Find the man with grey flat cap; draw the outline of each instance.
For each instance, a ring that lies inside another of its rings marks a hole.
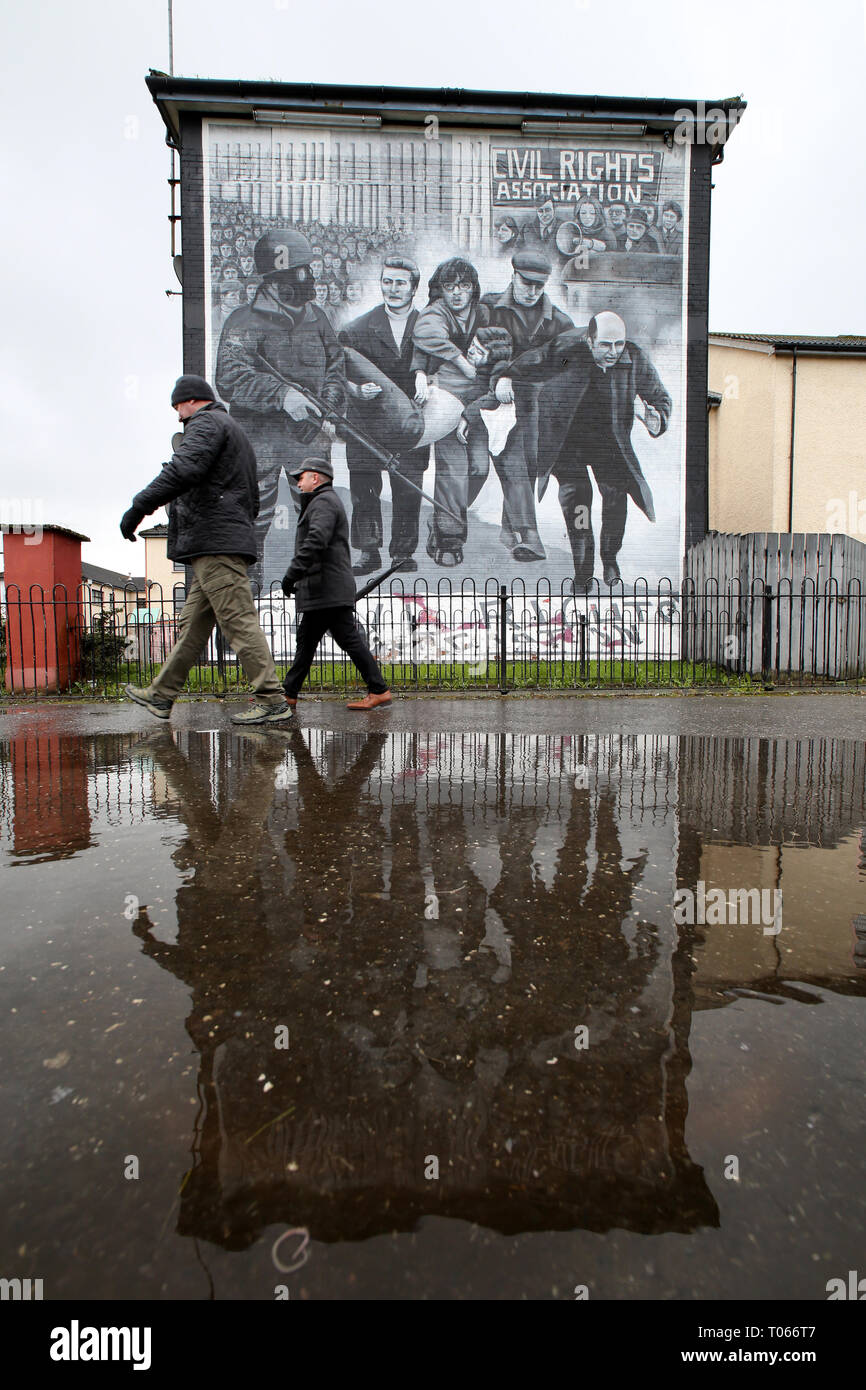
[[[182,441],[159,475],[136,497],[119,524],[124,539],[136,541],[135,531],[146,515],[169,503],[168,558],[191,566],[194,576],[178,625],[177,639],[163,666],[146,689],[126,685],[126,696],[162,720],[169,720],[173,704],[218,622],[227,641],[237,655],[257,697],[252,709],[232,718],[238,724],[277,723],[291,717],[292,709],[283,694],[271,653],[256,614],[247,568],[256,556],[255,522],[259,507],[255,454],[246,434],[224,409],[206,380],[193,374],[179,377],[170,400],[185,428]]]
[[[301,495],[294,556],[281,584],[286,597],[294,595],[299,618],[295,659],[282,684],[289,707],[295,707],[300,689],[312,665],[319,643],[327,632],[352,660],[369,690],[362,700],[348,702],[347,709],[368,710],[391,704],[391,694],[353,612],[356,593],[351,563],[348,520],[342,502],[333,487],[333,469],[330,461],[315,456],[307,458],[289,472]]]

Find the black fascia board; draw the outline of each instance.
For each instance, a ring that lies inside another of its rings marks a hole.
[[[674,128],[683,118],[682,111],[738,113],[731,127],[739,121],[747,103],[740,97],[719,100],[663,99],[568,94],[496,92],[465,89],[403,88],[186,78],[152,72],[144,79],[172,139],[179,142],[181,113],[230,118],[251,118],[252,110],[310,110],[319,113],[332,109],[335,114],[380,115],[394,122],[418,123],[429,112],[452,112],[455,123],[518,126],[523,119],[532,119],[616,123],[639,122],[657,134]]]

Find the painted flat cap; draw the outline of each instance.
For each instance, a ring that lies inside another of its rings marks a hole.
[[[524,278],[537,283],[545,283],[551,274],[552,266],[548,259],[540,254],[529,251],[522,251],[515,254],[512,259],[512,265]]]

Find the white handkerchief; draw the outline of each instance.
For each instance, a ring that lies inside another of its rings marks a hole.
[[[489,449],[491,456],[496,457],[500,455],[504,449],[509,435],[516,423],[516,414],[514,402],[507,404],[500,404],[497,409],[479,411],[487,430],[489,439]]]

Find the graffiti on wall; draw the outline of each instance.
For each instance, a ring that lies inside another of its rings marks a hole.
[[[681,604],[677,595],[641,599],[593,597],[578,601],[568,597],[509,597],[504,609],[506,659],[543,662],[671,660],[678,654]],[[409,592],[365,601],[358,610],[373,655],[386,664],[467,664],[485,667],[499,659],[501,614],[498,597],[493,593],[442,602],[433,595]],[[257,602],[260,621],[276,661],[290,660],[294,656],[297,621],[293,601],[278,597]],[[343,651],[326,634],[317,653],[317,662],[343,661]]]
[[[392,563],[434,585],[440,578],[549,581],[582,597],[593,585],[680,578],[684,493],[685,264],[688,216],[688,146],[623,136],[505,140],[500,132],[448,130],[437,122],[413,134],[243,125],[205,121],[205,211],[208,375],[256,447],[260,489],[257,580],[278,581],[291,555],[297,506],[287,472],[306,458],[329,458],[350,517],[353,566],[357,575],[371,575]]]

